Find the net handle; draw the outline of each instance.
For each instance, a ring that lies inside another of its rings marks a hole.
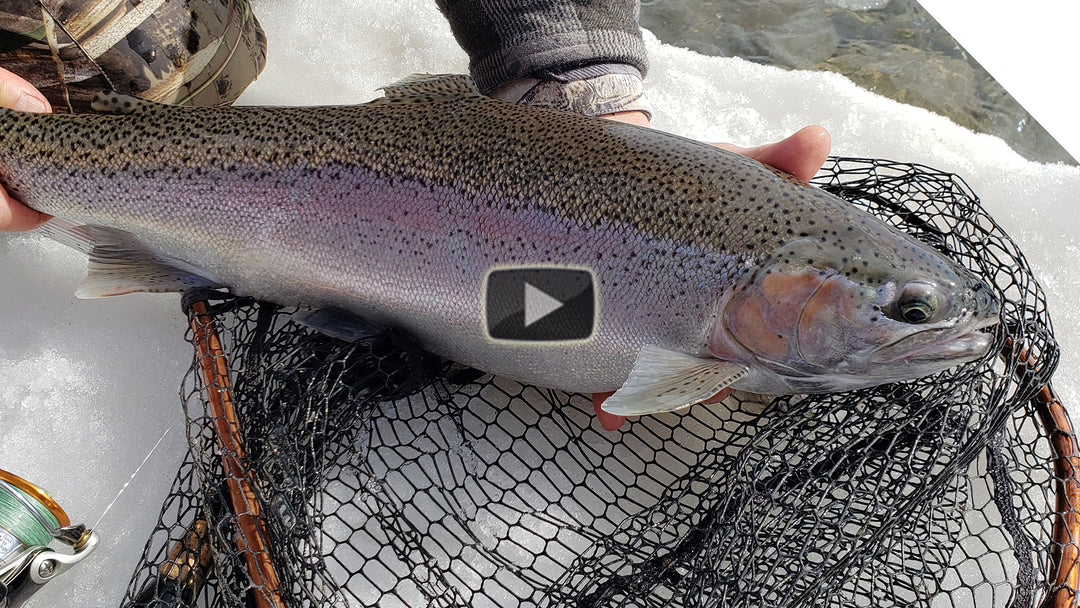
[[[279,578],[271,558],[265,526],[251,480],[251,473],[245,466],[246,459],[241,439],[240,426],[233,403],[227,363],[219,337],[205,301],[193,301],[189,308],[189,320],[210,407],[233,510],[239,530],[235,540],[237,548],[244,556],[253,586],[255,602],[258,608],[286,608],[279,589]]]
[[[1032,400],[1052,447],[1056,481],[1055,494],[1055,514],[1052,526],[1051,571],[1052,591],[1043,602],[1041,608],[1076,608],[1077,591],[1080,586],[1080,452],[1075,434],[1066,410],[1049,383],[1039,391]]]

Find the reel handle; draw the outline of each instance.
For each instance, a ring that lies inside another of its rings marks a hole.
[[[43,585],[82,561],[97,548],[100,538],[94,531],[85,529],[76,542],[75,553],[71,554],[60,553],[47,549],[38,553],[31,561],[29,574],[32,581],[39,585]]]

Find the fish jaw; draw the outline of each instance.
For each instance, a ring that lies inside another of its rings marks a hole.
[[[875,350],[869,355],[869,361],[876,365],[925,365],[932,367],[942,363],[949,367],[956,363],[979,359],[986,355],[995,341],[995,336],[985,331],[998,325],[999,321],[996,317],[979,320],[969,318],[960,323],[948,324],[944,327],[916,332]]]

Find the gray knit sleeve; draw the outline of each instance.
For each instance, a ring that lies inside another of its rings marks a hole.
[[[470,57],[470,70],[481,91],[488,93],[503,83],[520,78],[555,78],[572,71],[577,78],[597,75],[615,65],[643,76],[647,68],[646,54],[637,21],[639,5],[633,0],[435,0],[449,21],[455,37]]]

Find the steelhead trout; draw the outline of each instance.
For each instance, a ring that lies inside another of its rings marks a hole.
[[[478,369],[536,385],[578,392],[617,391],[604,408],[623,415],[665,411],[701,402],[727,387],[767,394],[837,391],[917,378],[985,355],[993,339],[984,329],[997,322],[998,299],[978,277],[930,248],[834,196],[713,146],[646,128],[496,101],[480,95],[466,76],[413,77],[386,88],[384,97],[352,107],[173,107],[111,94],[98,101],[112,113],[74,116],[0,112],[0,181],[18,200],[57,217],[51,229],[90,252],[89,273],[78,294],[86,297],[216,286],[282,304],[350,313],[374,323],[405,329],[431,352]],[[489,313],[523,301],[521,314],[499,313],[522,327],[556,318],[573,293],[581,296],[583,333],[549,339],[494,332]],[[315,314],[312,323],[328,329],[348,316]],[[559,280],[579,283],[568,293]]]

